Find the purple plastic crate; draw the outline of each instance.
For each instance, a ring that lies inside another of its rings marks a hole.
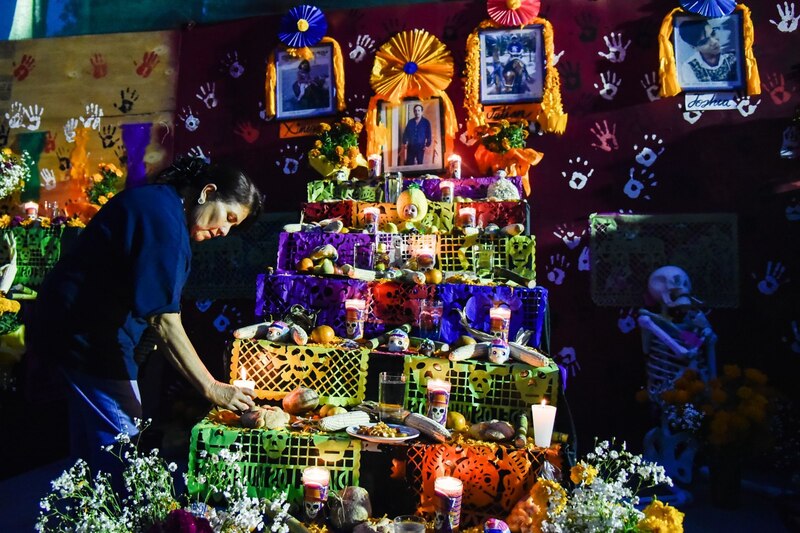
[[[488,186],[499,179],[496,177],[473,177],[454,180],[449,180],[454,183],[454,195],[477,200],[486,198]],[[441,195],[439,183],[444,180],[437,178],[404,178],[404,188],[407,188],[411,183],[415,183],[420,186],[428,199],[434,201],[441,201]],[[517,188],[520,193],[520,198],[525,198],[522,189],[521,176],[507,177]]]

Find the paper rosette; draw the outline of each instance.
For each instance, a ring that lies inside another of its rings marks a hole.
[[[318,7],[307,5],[302,5],[291,8],[280,20],[278,32],[278,37],[283,44],[291,48],[303,48],[316,45],[325,35],[327,30],[327,21],[322,11]]]
[[[565,131],[568,116],[564,112],[561,99],[560,76],[555,66],[554,47],[554,32],[551,24],[548,20],[534,16],[527,24],[542,24],[543,32],[545,59],[545,75],[543,96],[541,104],[532,104],[539,111],[536,120],[541,126],[543,130],[560,134]],[[483,20],[468,37],[466,46],[465,93],[464,103],[468,115],[467,130],[470,135],[474,135],[477,127],[486,124],[484,109],[480,101],[480,87],[481,65],[479,32],[486,28],[500,28],[499,24],[491,20]]]
[[[523,26],[539,14],[541,4],[540,0],[488,0],[487,5],[487,11],[491,19],[503,26]]]
[[[531,166],[537,165],[542,159],[544,154],[531,148],[514,148],[503,153],[493,152],[485,148],[483,144],[479,143],[474,155],[479,170],[488,174],[493,174],[499,169],[504,169],[511,175],[516,175],[521,177],[524,192],[526,196],[530,195],[531,191],[528,174]]]
[[[721,17],[730,15],[736,8],[736,0],[680,0],[680,4],[686,11],[709,18]]]
[[[675,8],[666,15],[662,22],[658,37],[659,43],[659,66],[660,96],[665,97],[677,95],[682,91],[678,81],[677,69],[672,37],[674,29],[674,16],[689,13],[681,8]],[[739,11],[742,16],[743,42],[744,48],[744,64],[745,91],[748,96],[757,95],[761,93],[761,84],[756,59],[753,52],[754,30],[749,8],[743,4],[738,4],[734,11]]]
[[[444,107],[445,157],[452,152],[453,143],[457,130],[457,123],[453,105],[445,91],[450,84],[454,75],[454,63],[452,55],[445,45],[437,38],[424,30],[416,29],[402,32],[393,37],[376,52],[370,82],[375,94],[370,100],[365,120],[368,136],[368,153],[379,153],[386,140],[386,130],[377,124],[377,105],[380,100],[398,105],[404,97],[416,97],[424,101],[435,96],[441,99]]]

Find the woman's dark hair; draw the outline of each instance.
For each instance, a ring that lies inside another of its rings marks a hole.
[[[244,173],[237,169],[226,165],[206,163],[202,158],[180,157],[169,167],[165,169],[155,176],[152,183],[169,185],[175,188],[181,197],[185,199],[198,193],[205,186],[212,183],[216,186],[216,198],[220,201],[228,203],[235,203],[247,207],[249,212],[247,218],[237,227],[245,227],[251,224],[259,214],[262,206],[262,196],[256,186]]]

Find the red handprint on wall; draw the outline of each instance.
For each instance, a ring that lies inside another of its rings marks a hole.
[[[43,150],[44,153],[49,153],[55,150],[56,146],[56,141],[57,133],[53,134],[51,131],[47,131],[45,139],[45,144]]]
[[[143,56],[142,63],[138,64],[135,60],[134,63],[138,65],[136,72],[138,75],[144,78],[148,77],[152,73],[153,69],[160,61],[157,53],[153,51],[150,52],[145,52]]]
[[[92,66],[92,74],[95,79],[99,79],[106,76],[108,72],[108,65],[105,59],[102,54],[97,54],[97,53],[92,56],[89,59]]]
[[[27,78],[35,66],[35,59],[31,56],[24,54],[18,66],[14,61],[13,66],[16,67],[13,71],[13,75],[17,81],[22,81]]]
[[[248,143],[252,144],[259,138],[260,134],[259,130],[253,126],[253,124],[249,121],[241,121],[235,126],[234,133],[240,136],[244,140]]]

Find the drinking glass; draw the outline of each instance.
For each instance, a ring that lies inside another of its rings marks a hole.
[[[424,518],[413,515],[402,515],[394,518],[394,533],[425,533],[427,524]]]
[[[438,340],[440,336],[441,321],[443,314],[443,302],[437,301],[422,300],[419,305],[418,326],[421,337],[434,340]]]
[[[477,246],[474,252],[475,273],[476,273],[478,277],[491,277],[493,273],[494,261],[494,246],[488,243]]]
[[[354,252],[353,265],[357,268],[371,270],[374,268],[375,262],[375,243],[371,242],[356,242],[354,245]]]
[[[391,421],[392,417],[397,418],[403,409],[406,380],[404,374],[396,374],[382,371],[379,375],[379,417],[381,421]]]

